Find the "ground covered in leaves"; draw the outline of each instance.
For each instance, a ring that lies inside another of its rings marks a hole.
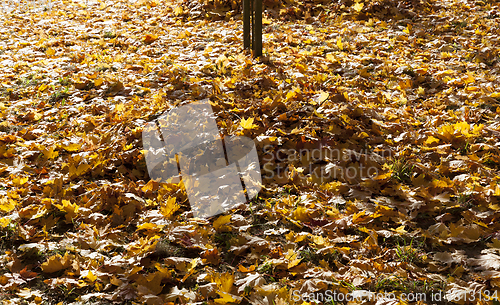
[[[433,294],[455,303],[493,303],[500,284],[500,139],[499,5],[493,1],[265,1],[264,57],[256,60],[242,50],[242,26],[239,3],[235,1],[50,1],[48,6],[32,1],[30,9],[20,4],[9,12],[4,8],[0,29],[0,299],[6,304],[124,303],[129,304],[300,304],[329,291],[362,295],[356,303],[405,304],[404,294],[420,293],[421,304],[440,303],[430,299]],[[225,135],[245,135],[256,140],[264,183],[259,196],[244,206],[212,219],[192,219],[187,196],[181,185],[159,183],[148,179],[141,134],[146,123],[179,104],[209,98],[218,119],[219,128]],[[374,292],[392,292],[399,300],[369,298]],[[308,292],[308,299],[296,297]]]

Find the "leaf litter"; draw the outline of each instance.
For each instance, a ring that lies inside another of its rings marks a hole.
[[[22,1],[3,11],[0,47],[2,79],[0,86],[0,253],[2,301],[7,304],[26,302],[38,304],[98,303],[301,304],[292,293],[321,293],[329,290],[366,296],[374,292],[392,292],[397,296],[410,292],[441,293],[460,304],[462,294],[496,294],[500,281],[499,169],[500,101],[499,75],[498,4],[494,1],[265,1],[264,57],[256,60],[242,50],[241,5],[236,1],[116,1],[50,1],[35,8]],[[209,98],[223,134],[244,135],[256,139],[263,176],[263,191],[247,205],[210,219],[191,219],[187,195],[180,185],[154,182],[148,178],[141,137],[143,125],[182,102]]]

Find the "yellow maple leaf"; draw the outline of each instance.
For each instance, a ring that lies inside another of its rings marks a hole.
[[[439,139],[432,136],[429,136],[424,142],[425,145],[427,146],[437,143],[439,143]]]
[[[47,56],[51,56],[55,55],[55,50],[51,48],[49,48],[46,50],[46,54]]]
[[[183,13],[183,9],[182,6],[177,6],[174,10],[175,15],[178,16],[182,14]]]
[[[319,246],[322,246],[326,244],[328,240],[326,239],[322,236],[320,236],[314,235],[313,237],[312,235],[312,240],[314,243],[315,244]]]
[[[223,230],[223,229],[225,230],[229,229],[230,232],[231,228],[226,226],[225,225],[231,221],[231,215],[224,215],[226,216],[221,216],[216,220],[214,221],[213,226],[216,231]]]
[[[500,186],[498,185],[496,185],[495,190],[493,196],[500,196]]]
[[[442,126],[438,129],[438,133],[442,136],[447,140],[452,140],[454,137],[454,130],[453,126],[449,125],[444,125],[446,126]]]
[[[115,106],[115,111],[117,112],[121,112],[125,109],[125,105],[123,104],[119,104]]]
[[[356,3],[354,6],[353,4],[353,9],[357,11],[358,12],[359,12],[363,9],[364,5],[364,3],[360,2]]]
[[[255,271],[256,266],[254,265],[252,265],[248,268],[244,267],[243,265],[239,265],[238,268],[239,271],[242,272],[246,273]]]
[[[462,134],[468,136],[469,134],[470,129],[470,125],[467,122],[463,121],[458,123],[457,123],[453,125],[453,126],[455,133]]]
[[[234,276],[232,273],[226,272],[225,273],[219,274],[214,274],[212,275],[213,279],[220,291],[217,293],[230,293],[233,287],[234,280]]]
[[[99,78],[94,81],[94,85],[97,87],[99,87],[104,83],[104,79],[103,78]]]
[[[63,257],[59,254],[49,257],[49,258],[46,262],[42,263],[41,268],[43,272],[48,273],[53,273],[69,267],[71,263],[71,258],[73,257],[67,254],[69,253],[65,253],[65,256]]]
[[[337,39],[337,42],[336,43],[339,49],[342,50],[343,50],[343,44],[341,40],[341,39],[340,35]]]
[[[47,148],[42,151],[43,154],[46,159],[52,159],[56,158],[59,154],[59,152],[54,149],[57,147],[53,146],[52,147],[47,149]]]
[[[181,206],[176,203],[176,198],[174,197],[169,197],[164,204],[161,205],[160,210],[161,214],[167,218],[170,218],[180,207]]]
[[[43,84],[39,86],[38,91],[42,92],[46,90],[49,86],[47,84]]]
[[[187,272],[181,281],[182,282],[184,282],[188,277],[194,273],[196,267],[201,260],[200,258],[196,258],[191,261],[191,262],[188,266],[188,270]]]
[[[484,124],[480,124],[478,125],[474,125],[472,129],[472,134],[475,136],[479,136],[484,128]]]
[[[240,123],[241,126],[245,129],[251,129],[258,128],[258,125],[253,124],[254,120],[254,118],[249,118],[247,119],[242,119]]]
[[[360,223],[366,220],[366,216],[367,216],[364,210],[360,212],[353,215],[352,222],[355,224],[359,222]]]
[[[217,292],[221,297],[222,298],[215,299],[214,302],[218,304],[227,304],[236,302],[236,300],[231,294],[222,292]]]
[[[10,224],[10,219],[3,217],[5,218],[0,218],[0,228],[4,228]]]
[[[4,196],[5,197],[0,198],[0,211],[6,212],[10,212],[11,211],[16,207],[16,202],[13,200],[9,198]]]
[[[137,227],[137,230],[144,230],[159,231],[165,226],[163,225],[159,225],[152,223],[143,223]]]
[[[29,179],[28,177],[14,177],[12,180],[13,185],[19,187],[25,184]]]
[[[91,270],[88,270],[88,272],[85,276],[84,274],[84,278],[87,278],[89,281],[94,282],[97,278],[92,272]]]
[[[442,179],[436,179],[432,181],[432,185],[436,188],[444,188],[451,187],[455,184],[454,183],[451,179],[444,177],[440,178]]]
[[[393,231],[401,235],[403,235],[407,233],[408,233],[405,229],[405,225],[403,225],[399,226],[399,227],[395,229],[390,229]]]
[[[65,145],[64,145],[60,147],[69,152],[75,152],[80,150],[81,146],[80,144],[76,143],[72,143]]]
[[[287,101],[292,99],[296,97],[297,93],[296,91],[289,91],[286,96],[286,99]]]
[[[64,212],[66,212],[66,220],[70,221],[72,219],[76,216],[79,206],[75,203],[76,204],[72,204],[69,200],[62,200],[61,204],[54,204],[55,207]]]
[[[153,191],[155,188],[155,182],[157,183],[156,181],[152,180],[150,180],[147,184],[142,187],[141,190],[146,193],[149,191]],[[157,185],[156,188],[157,190]]]
[[[385,180],[391,178],[393,174],[393,170],[391,170],[386,173],[378,175],[372,179],[376,180]]]
[[[475,77],[469,73],[469,75],[468,73],[466,78],[465,76],[463,80],[465,84],[467,84],[475,82]]]
[[[407,27],[402,31],[405,33],[410,34],[411,28],[412,30],[412,26],[411,24],[407,24]]]
[[[74,176],[78,177],[82,175],[88,171],[91,167],[90,165],[83,163],[82,163],[77,167],[75,167],[72,163],[69,168],[69,172],[70,176]]]
[[[479,136],[484,126],[483,124],[475,125],[471,125],[464,121],[462,121],[455,124],[450,124],[442,126],[438,129],[438,133],[447,140],[451,141],[452,139],[463,137],[470,138]]]
[[[284,257],[288,260],[287,269],[288,269],[292,268],[298,265],[302,259],[301,258],[297,258],[298,255],[299,254],[291,249],[289,249],[287,255]]]
[[[308,213],[307,208],[303,207],[298,207],[293,213],[293,217],[294,219],[299,221],[306,222],[310,220],[310,217]]]
[[[333,63],[337,62],[337,59],[333,54],[329,53],[326,55],[326,59],[331,62]]]

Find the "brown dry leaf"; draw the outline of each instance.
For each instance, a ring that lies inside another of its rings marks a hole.
[[[200,254],[200,256],[202,259],[202,263],[205,264],[209,264],[218,265],[220,261],[220,256],[219,252],[216,247],[215,249],[210,249],[206,250]]]
[[[41,268],[43,272],[48,273],[53,273],[67,268],[71,266],[72,261],[75,257],[67,252],[64,255],[64,257],[59,254],[49,257],[46,262],[42,263]]]
[[[28,279],[36,277],[38,274],[27,269],[27,267],[26,267],[20,271],[19,270],[19,274],[25,279]]]
[[[157,40],[158,38],[158,36],[154,34],[146,34],[143,39],[144,43],[150,44],[151,43]]]

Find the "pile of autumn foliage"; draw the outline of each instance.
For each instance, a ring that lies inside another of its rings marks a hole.
[[[390,0],[362,0],[358,1],[346,0],[333,1],[319,0],[307,0],[303,1],[285,0],[263,0],[264,14],[278,20],[292,20],[303,19],[307,22],[312,22],[316,16],[324,23],[326,17],[332,12],[341,15],[359,20],[365,20],[375,17],[382,20],[396,20],[415,17],[430,8],[437,9],[437,5],[434,1],[428,0],[412,0],[408,1]],[[203,18],[212,20],[229,19],[233,16],[237,16],[242,13],[242,1],[228,0],[208,0],[192,1],[184,0],[182,4],[183,12],[190,18]]]
[[[432,294],[457,304],[494,304],[500,282],[500,45],[499,6],[498,2],[447,0],[435,3],[392,1],[325,2],[280,2],[266,12],[263,59],[254,59],[242,50],[242,23],[234,6],[214,19],[185,2],[150,0],[55,1],[41,7],[25,6],[26,1],[11,3],[0,24],[0,299],[6,304],[138,304],[304,304],[295,296],[327,293],[356,293],[365,305],[373,293],[390,292],[400,300],[380,299],[380,303],[405,303],[404,295],[422,293],[430,304]],[[146,123],[185,102],[209,99],[223,135],[244,135],[255,140],[264,183],[258,197],[245,205],[209,219],[194,219],[182,184],[159,183],[148,177],[141,134]],[[226,2],[191,2],[206,5]]]

